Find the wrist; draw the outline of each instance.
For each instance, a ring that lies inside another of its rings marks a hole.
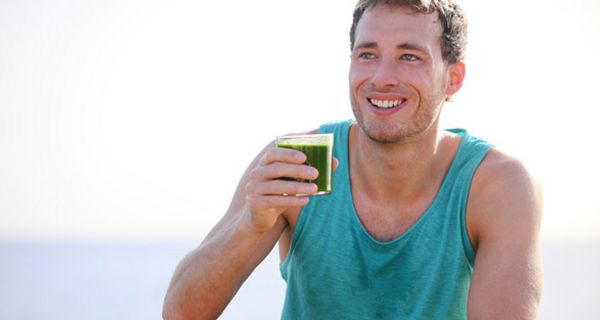
[[[237,231],[242,234],[245,238],[250,239],[254,238],[258,239],[264,235],[268,230],[264,228],[259,228],[254,222],[252,214],[246,207],[243,212],[239,216],[238,222],[236,226]]]

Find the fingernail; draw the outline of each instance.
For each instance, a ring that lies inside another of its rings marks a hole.
[[[312,172],[311,174],[316,178],[318,177],[319,173],[319,172],[316,168],[312,168]]]
[[[318,190],[318,186],[316,184],[312,183],[311,186],[311,191],[312,193],[316,193]]]

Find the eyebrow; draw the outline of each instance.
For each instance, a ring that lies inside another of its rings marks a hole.
[[[425,48],[419,45],[411,43],[404,43],[396,46],[396,48],[400,49],[404,49],[418,51],[426,53],[429,51],[425,49]]]
[[[370,49],[375,48],[378,46],[376,42],[363,42],[365,43],[360,43],[355,46],[354,49]]]
[[[421,46],[413,43],[401,43],[396,46],[397,49],[402,49],[418,51],[426,53],[428,53],[428,50]],[[376,42],[363,42],[365,43],[360,43],[356,45],[354,49],[370,49],[377,48],[378,46]]]

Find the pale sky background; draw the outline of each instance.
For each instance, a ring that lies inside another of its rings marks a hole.
[[[240,176],[256,153],[277,134],[314,129],[323,122],[350,118],[347,78],[349,59],[348,33],[354,1],[283,1],[93,0],[0,0],[0,238],[137,239],[181,240],[200,239],[225,212]],[[496,2],[470,0],[460,1],[470,20],[466,86],[445,109],[443,127],[463,127],[523,160],[542,183],[545,195],[544,240],[600,240],[600,162],[598,125],[600,80],[600,3],[596,0],[508,1]]]

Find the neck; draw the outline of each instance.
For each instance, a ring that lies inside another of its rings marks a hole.
[[[353,131],[351,137],[351,146],[355,146],[350,158],[352,182],[354,186],[360,189],[361,193],[374,200],[390,203],[414,203],[424,196],[429,197],[431,193],[436,193],[449,165],[448,157],[444,157],[444,152],[448,150],[442,142],[444,135],[440,134],[435,124],[430,130],[418,136],[408,138],[401,142],[393,144],[381,144],[372,140],[357,126],[353,126]]]

